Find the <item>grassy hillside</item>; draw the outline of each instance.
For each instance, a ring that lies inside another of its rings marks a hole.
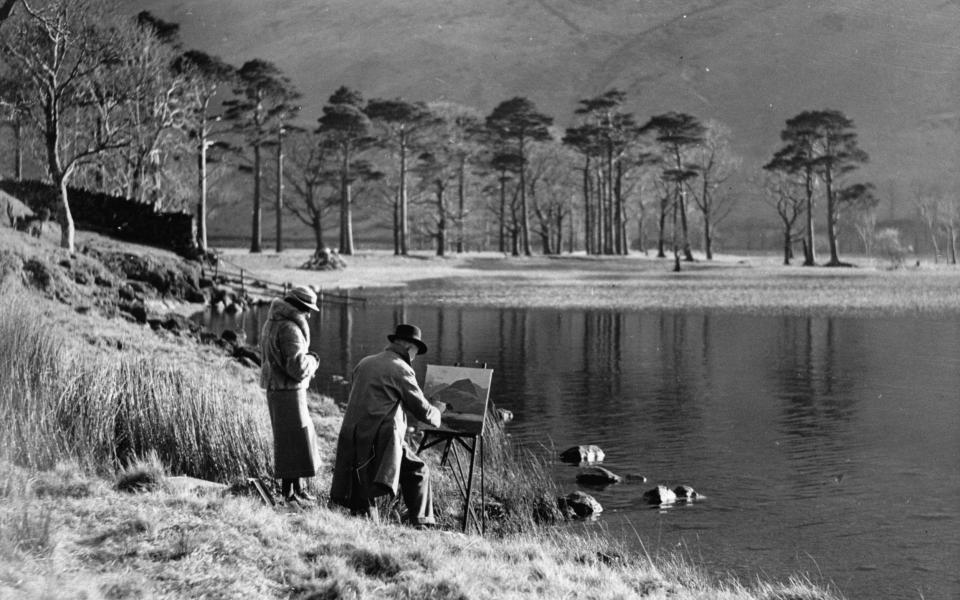
[[[38,240],[0,226],[0,598],[36,599],[117,598],[395,598],[399,599],[614,598],[769,600],[834,600],[836,593],[804,580],[748,585],[707,573],[673,555],[637,556],[601,537],[581,536],[564,527],[532,528],[482,537],[443,531],[419,531],[389,522],[379,526],[318,505],[301,509],[268,507],[251,495],[225,493],[225,487],[169,477],[183,474],[227,481],[268,469],[270,448],[266,407],[252,371],[186,336],[153,330],[107,310],[122,283],[92,256],[62,252],[46,234]],[[340,414],[328,399],[314,399],[310,407],[326,459],[316,487],[326,490]],[[150,250],[82,233],[83,245],[110,244],[117,252],[141,254]],[[437,468],[437,509],[441,516],[452,512],[442,501],[457,494]],[[530,479],[528,471],[512,469],[511,489],[522,491]],[[99,272],[100,284],[77,275]],[[497,492],[488,479],[490,497]]]

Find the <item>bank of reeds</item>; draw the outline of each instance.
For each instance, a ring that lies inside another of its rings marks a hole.
[[[68,460],[92,472],[109,473],[152,450],[172,472],[221,481],[269,473],[269,434],[265,409],[242,385],[211,373],[207,369],[175,367],[144,357],[127,357],[118,353],[84,352],[63,341],[40,320],[36,312],[18,305],[8,298],[0,298],[0,448],[5,459],[40,470]]]

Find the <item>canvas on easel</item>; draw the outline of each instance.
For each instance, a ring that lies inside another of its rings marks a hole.
[[[441,466],[448,466],[464,501],[461,522],[462,531],[466,532],[471,520],[482,535],[485,529],[485,516],[483,510],[475,510],[472,499],[475,465],[479,449],[480,497],[480,507],[484,506],[484,454],[483,433],[493,373],[492,369],[451,366],[427,365],[423,390],[428,401],[441,411],[441,426],[436,428],[420,423],[419,428],[423,433],[417,453],[434,446],[442,447]]]
[[[489,369],[451,366],[427,365],[424,387],[424,394],[428,400],[441,411],[441,425],[438,429],[469,435],[482,435],[489,398],[493,371]]]

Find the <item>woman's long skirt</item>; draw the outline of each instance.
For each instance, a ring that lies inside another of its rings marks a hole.
[[[267,390],[267,398],[274,439],[275,478],[290,479],[315,476],[319,468],[319,452],[315,430],[307,409],[306,390]]]

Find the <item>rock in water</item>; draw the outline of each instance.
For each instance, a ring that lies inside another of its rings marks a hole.
[[[512,411],[506,409],[496,408],[496,414],[498,418],[501,423],[506,423],[510,422],[514,419],[514,415]]]
[[[673,492],[674,492],[677,498],[685,500],[692,500],[696,499],[700,497],[699,493],[692,487],[688,485],[681,485],[674,488]]]
[[[658,485],[657,487],[647,491],[643,494],[643,498],[647,503],[657,505],[671,504],[676,502],[677,496],[674,491],[663,485]]]
[[[564,462],[577,464],[584,463],[598,463],[603,461],[605,457],[604,451],[596,445],[581,445],[569,448],[560,454],[560,459]]]
[[[562,511],[566,514],[572,511],[578,518],[583,518],[598,514],[604,510],[601,504],[593,497],[581,491],[575,491],[564,497],[558,498],[558,505]]]
[[[605,485],[619,483],[623,478],[603,467],[597,466],[591,466],[583,469],[577,474],[576,480],[578,483],[590,485]]]

